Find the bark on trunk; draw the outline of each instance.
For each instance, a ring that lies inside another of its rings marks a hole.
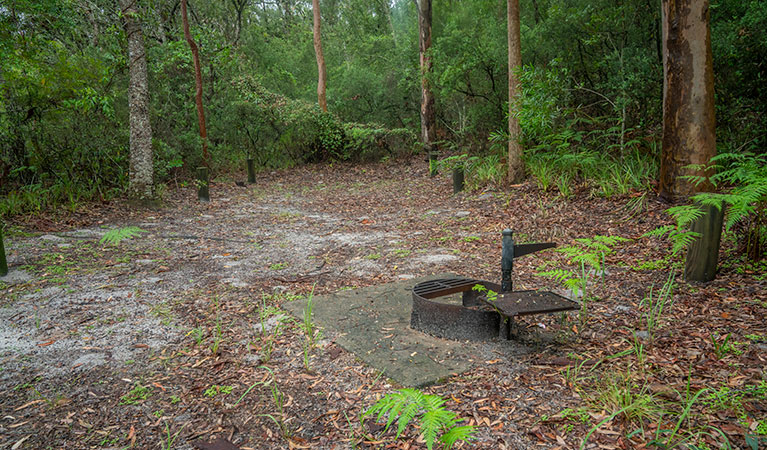
[[[688,175],[712,175],[701,170],[695,170],[684,167],[693,164],[707,165],[716,152],[713,70],[709,23],[709,0],[662,0],[663,28],[664,97],[663,102],[663,137],[660,176],[660,197],[673,202],[698,190],[708,190],[708,185],[697,186],[681,177]]]
[[[421,125],[421,140],[427,150],[432,150],[432,143],[435,138],[436,130],[434,112],[434,97],[431,91],[428,77],[431,73],[432,69],[432,62],[428,52],[431,46],[432,18],[432,0],[420,0],[419,5],[419,50],[421,74],[421,107],[420,111]]]
[[[143,36],[136,7],[136,0],[120,0],[119,5],[128,44],[129,88],[129,119],[130,135],[129,190],[131,195],[138,198],[149,199],[153,194],[153,172],[152,133],[149,114],[149,97],[146,56]]]
[[[519,0],[507,0],[508,46],[508,66],[509,74],[508,79],[509,109],[508,128],[509,132],[508,155],[508,177],[510,185],[520,183],[524,178],[524,165],[522,159],[523,150],[520,143],[521,135],[521,130],[518,118],[515,113],[519,91],[519,80],[516,72],[521,66],[521,48],[520,25]]]
[[[318,84],[317,89],[318,99],[318,103],[323,112],[327,112],[326,89],[326,67],[322,49],[321,36],[321,18],[319,0],[312,0],[313,10],[313,20],[314,24],[313,35],[313,40],[317,63],[318,69]]]
[[[207,146],[207,135],[205,118],[202,100],[202,96],[203,92],[201,70],[198,47],[192,37],[190,31],[187,10],[187,0],[182,0],[181,4],[184,35],[190,48],[192,53],[195,73],[196,93],[196,103],[200,135],[202,142],[202,151],[203,165],[209,168],[209,158]]]

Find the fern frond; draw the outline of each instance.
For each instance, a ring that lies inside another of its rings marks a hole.
[[[440,440],[443,444],[445,450],[450,450],[455,443],[461,441],[469,441],[474,439],[474,435],[476,431],[475,426],[465,426],[454,427],[440,437]]]
[[[421,411],[420,404],[413,402],[405,405],[400,414],[399,420],[397,422],[397,426],[396,439],[404,432],[408,425]]]
[[[642,237],[654,237],[661,238],[676,229],[673,225],[665,225],[652,230],[647,232],[642,235]]]
[[[554,269],[549,271],[535,273],[536,276],[540,276],[552,279],[558,283],[563,283],[567,280],[576,276],[572,271],[563,269]]]
[[[135,226],[127,226],[129,227],[119,228],[113,229],[106,232],[99,242],[103,244],[112,245],[117,245],[122,241],[126,239],[131,239],[136,236],[147,231]]]
[[[437,439],[437,435],[443,428],[447,429],[454,423],[455,413],[444,409],[436,409],[431,411],[427,411],[421,418],[421,432],[427,445],[427,449],[431,450],[434,443]]]
[[[698,205],[680,205],[668,209],[666,212],[674,218],[678,229],[686,228],[696,220],[703,216],[704,212]]]

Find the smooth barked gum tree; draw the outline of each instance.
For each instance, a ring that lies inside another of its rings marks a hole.
[[[322,111],[327,112],[326,87],[326,69],[321,40],[321,17],[319,0],[312,0],[313,12],[313,41],[318,69],[318,84],[317,88],[318,100],[318,104]]]
[[[153,195],[153,169],[152,132],[149,111],[149,95],[146,54],[143,35],[135,0],[119,0],[120,14],[127,41],[129,76],[128,102],[130,135],[129,140],[129,191],[131,196],[138,199],[149,200]]]
[[[518,116],[515,110],[518,106],[519,86],[518,72],[521,66],[521,46],[519,0],[507,0],[508,52],[508,108],[508,129],[509,133],[508,152],[508,179],[510,184],[520,183],[524,178],[524,166],[522,158],[521,131]]]

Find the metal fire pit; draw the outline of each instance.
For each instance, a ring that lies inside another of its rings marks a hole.
[[[502,281],[500,285],[489,281],[464,278],[437,279],[420,283],[415,286],[412,293],[413,305],[411,316],[411,328],[439,337],[451,339],[483,341],[498,338],[511,339],[511,321],[517,316],[565,311],[578,309],[578,304],[560,295],[546,291],[513,291],[512,284],[513,258],[545,249],[555,247],[555,243],[543,243],[514,245],[511,230],[503,230]],[[449,303],[443,298],[461,292],[461,304]],[[488,291],[493,291],[496,295],[488,297]],[[485,290],[473,288],[478,285],[483,286]]]

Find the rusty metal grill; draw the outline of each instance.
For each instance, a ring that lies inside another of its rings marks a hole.
[[[555,247],[554,243],[524,244],[514,246],[511,229],[503,231],[502,276],[502,283],[498,284],[487,281],[460,277],[425,281],[414,286],[412,294],[413,308],[411,315],[411,327],[438,337],[462,340],[488,340],[496,338],[509,339],[511,332],[510,322],[517,316],[574,310],[579,308],[576,303],[560,295],[546,291],[513,291],[511,278],[514,258],[548,248]],[[450,303],[439,299],[461,292],[461,304]],[[497,294],[488,299],[488,290]],[[474,290],[475,285],[481,285],[484,289]]]

